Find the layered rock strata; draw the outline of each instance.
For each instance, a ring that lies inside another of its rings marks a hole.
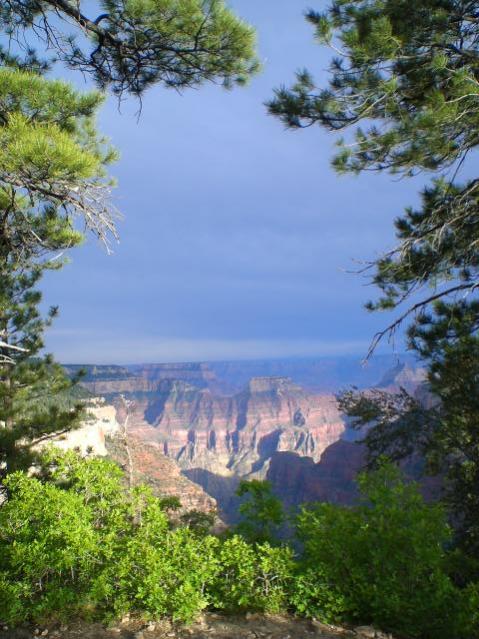
[[[126,477],[131,477],[132,485],[146,484],[152,488],[154,494],[161,497],[178,497],[181,503],[180,513],[185,511],[196,510],[204,512],[217,511],[217,502],[197,484],[182,475],[178,465],[162,453],[161,446],[154,442],[146,442],[128,434],[123,431],[108,439],[106,444],[109,456],[116,461],[124,469]]]
[[[208,389],[199,389],[183,381],[165,380],[159,382],[155,396],[117,404],[120,420],[128,417],[130,430],[143,440],[152,440],[160,444],[165,455],[176,460],[183,469],[199,468],[222,475],[234,475],[265,474],[271,456],[277,451],[293,451],[318,461],[326,448],[341,437],[345,427],[333,396],[309,394],[286,378],[253,378],[243,391],[231,397],[216,396]]]
[[[91,454],[99,456],[107,456],[108,452],[106,446],[106,442],[108,438],[116,435],[122,429],[117,420],[115,407],[104,402],[103,398],[96,398],[89,402],[88,411],[88,416],[83,425],[76,429],[45,441],[42,445],[47,445],[54,444],[55,446],[64,450],[77,450],[83,454]]]

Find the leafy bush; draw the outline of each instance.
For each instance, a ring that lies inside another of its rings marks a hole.
[[[223,542],[218,554],[219,570],[210,587],[210,594],[212,605],[218,609],[222,609],[230,612],[242,610],[252,610],[274,612],[286,611],[288,604],[288,590],[294,567],[292,552],[288,547],[273,547],[268,543],[253,545],[249,543],[239,535],[234,535]]]
[[[9,622],[18,621],[30,615],[37,617],[53,612],[61,611],[77,602],[87,588],[91,573],[95,570],[95,557],[98,553],[99,535],[95,527],[91,509],[85,504],[82,496],[72,491],[65,491],[52,484],[42,484],[39,480],[18,472],[9,476],[6,485],[11,495],[9,500],[0,510],[0,595],[2,618]]]
[[[153,497],[147,488],[138,488],[130,494],[122,488],[122,473],[113,463],[97,459],[81,459],[77,454],[51,451],[44,456],[46,482],[21,472],[10,474],[6,482],[10,497],[0,510],[0,608],[2,620],[10,623],[52,616],[64,616],[74,613],[111,615],[132,610],[158,616],[167,615],[186,622],[207,605],[206,582],[211,580],[217,571],[216,551],[219,541],[213,536],[200,536],[186,527],[172,530],[160,499]]]
[[[291,605],[297,613],[303,616],[318,618],[327,623],[334,623],[346,617],[348,612],[347,601],[343,594],[328,580],[327,572],[319,565],[313,567],[309,566],[307,561],[298,567],[291,585],[290,601]]]
[[[276,542],[282,525],[286,521],[280,499],[273,495],[271,482],[259,480],[241,480],[235,495],[245,498],[238,510],[241,517],[240,522],[236,528],[237,532],[250,542],[267,542],[272,544]]]
[[[317,504],[302,510],[298,520],[298,533],[304,545],[303,570],[296,582],[292,599],[298,611],[311,616],[319,615],[327,619],[346,616],[355,621],[375,624],[379,627],[415,637],[446,637],[450,639],[460,635],[461,608],[464,598],[447,574],[445,566],[445,546],[451,537],[442,506],[425,504],[415,484],[402,482],[399,471],[391,465],[383,465],[376,473],[362,475],[359,480],[363,503],[356,507],[348,508],[327,504]]]
[[[208,605],[208,599],[205,593],[206,584],[212,580],[218,569],[216,554],[219,541],[213,535],[200,537],[188,528],[169,529],[165,516],[155,503],[151,503],[143,514],[142,519],[134,535],[128,541],[123,555],[116,568],[120,595],[117,599],[116,612],[125,612],[133,608],[143,610],[156,617],[168,615],[175,620],[189,621],[200,611]]]
[[[386,465],[374,474],[360,477],[363,503],[350,509],[321,503],[303,509],[298,519],[298,534],[305,551],[298,561],[289,547],[251,541],[237,534],[219,538],[208,534],[202,520],[198,529],[195,517],[182,526],[167,519],[167,502],[154,497],[145,486],[129,492],[123,487],[122,472],[112,463],[97,459],[82,459],[77,453],[46,452],[42,472],[37,478],[18,471],[7,477],[8,499],[0,509],[0,620],[10,623],[79,614],[106,618],[133,612],[155,617],[167,616],[180,621],[190,621],[197,613],[208,606],[228,612],[251,610],[277,613],[291,609],[300,614],[332,621],[343,619],[368,623],[412,637],[462,639],[479,636],[479,586],[472,582],[460,591],[448,576],[448,568],[460,566],[463,559],[444,551],[450,532],[441,506],[426,506],[414,484],[405,484],[396,469]]]

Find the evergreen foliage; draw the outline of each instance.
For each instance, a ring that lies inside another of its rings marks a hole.
[[[95,115],[104,98],[95,92],[82,95],[65,82],[49,80],[34,73],[14,68],[0,68],[0,226],[3,249],[2,263],[12,255],[27,262],[54,251],[64,250],[78,244],[82,236],[72,227],[72,218],[79,213],[84,224],[103,239],[114,230],[108,198],[112,184],[106,173],[107,167],[116,157],[115,152],[95,130]]]
[[[479,78],[479,20],[474,2],[459,0],[422,0],[412,5],[404,0],[336,0],[322,13],[309,10],[307,17],[314,27],[318,41],[332,46],[337,53],[331,62],[328,88],[317,89],[309,72],[300,72],[293,88],[280,88],[268,105],[271,112],[292,128],[317,124],[331,131],[351,130],[352,136],[338,140],[339,150],[332,162],[338,172],[386,171],[408,177],[427,170],[439,175],[423,192],[422,206],[419,210],[409,209],[395,223],[400,244],[373,265],[376,271],[373,281],[383,293],[379,301],[370,304],[371,309],[395,309],[424,286],[433,286],[434,292],[420,300],[391,326],[391,331],[409,314],[416,313],[443,296],[446,301],[457,293],[474,290],[477,279],[476,214],[479,184],[476,178],[459,184],[456,178],[468,155],[477,146]]]
[[[370,353],[384,336],[392,337],[406,319],[412,320],[408,333],[408,344],[428,365],[428,382],[436,400],[429,402],[430,412],[403,392],[394,399],[377,392],[364,397],[350,392],[343,399],[343,408],[356,419],[357,427],[369,425],[365,439],[372,462],[385,453],[398,460],[418,450],[426,455],[429,470],[447,475],[447,497],[462,544],[477,557],[479,534],[479,459],[477,449],[477,338],[479,323],[477,288],[479,275],[478,226],[479,179],[470,176],[468,161],[477,148],[479,127],[479,17],[476,3],[465,0],[422,0],[412,3],[402,0],[333,0],[324,12],[308,11],[307,18],[314,27],[317,40],[334,48],[327,87],[317,88],[309,71],[300,72],[293,87],[278,89],[268,108],[290,128],[318,125],[330,131],[344,132],[332,165],[339,172],[383,171],[406,177],[432,171],[433,181],[423,189],[420,206],[408,208],[395,222],[398,245],[367,267],[381,296],[367,305],[370,310],[399,310],[397,318],[373,339]]]
[[[81,403],[67,400],[75,380],[70,380],[50,356],[42,356],[44,330],[58,313],[54,307],[43,317],[40,311],[41,295],[37,287],[44,272],[61,268],[65,261],[60,253],[81,243],[84,234],[74,226],[74,213],[81,213],[85,223],[101,237],[113,227],[108,207],[103,201],[109,186],[105,168],[116,156],[94,129],[94,114],[102,99],[97,93],[80,95],[66,83],[48,80],[24,70],[3,68],[0,72],[0,415],[0,475],[15,468],[25,468],[35,460],[35,445],[56,433],[65,432],[79,424],[83,414]]]
[[[168,88],[181,89],[198,86],[207,81],[220,82],[227,86],[236,83],[243,83],[259,68],[255,52],[255,32],[219,0],[102,0],[97,3],[98,14],[90,17],[85,13],[96,8],[84,1],[60,0],[6,0],[0,9],[0,29],[17,42],[20,48],[29,33],[31,43],[35,36],[54,50],[57,58],[72,68],[90,74],[102,89],[109,88],[119,96],[126,92],[139,96],[151,85],[160,84]],[[26,50],[24,63],[34,67],[39,64],[31,47]],[[62,18],[75,28],[70,34],[59,29],[55,16]]]

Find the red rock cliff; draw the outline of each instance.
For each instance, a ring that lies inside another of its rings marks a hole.
[[[133,400],[129,404],[129,429],[142,439],[161,443],[164,454],[176,460],[183,469],[200,468],[223,475],[247,475],[251,473],[265,474],[271,455],[278,451],[292,451],[318,461],[326,448],[340,438],[345,427],[333,396],[307,393],[287,378],[253,378],[243,391],[230,397],[215,396],[208,388],[199,389],[182,380],[160,380],[155,393]],[[125,406],[119,406],[119,419],[126,418]]]

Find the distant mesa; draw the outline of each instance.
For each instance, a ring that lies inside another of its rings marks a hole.
[[[104,388],[115,393],[115,383],[128,382],[130,385],[129,392],[154,392],[158,382],[165,380],[178,380],[188,382],[198,388],[207,388],[217,395],[231,396],[246,388],[252,380],[276,378],[280,380],[288,378],[295,384],[306,390],[321,393],[334,393],[343,388],[351,386],[366,388],[385,384],[385,376],[397,374],[402,370],[417,370],[418,366],[414,358],[409,355],[394,356],[386,355],[373,356],[365,365],[360,357],[347,356],[291,359],[178,363],[138,364],[127,366],[103,365],[65,365],[66,370],[72,375],[82,368],[87,372],[83,384],[91,387],[95,384],[107,384]]]
[[[401,362],[386,372],[376,387],[391,390],[397,390],[400,388],[410,391],[415,391],[418,387],[420,385],[424,383],[426,379],[426,369],[421,367],[415,367],[405,363]]]
[[[230,517],[235,505],[234,492],[240,478],[268,478],[288,506],[320,498],[349,504],[355,498],[354,477],[361,466],[364,454],[339,411],[334,392],[351,385],[365,388],[374,386],[394,390],[401,386],[414,390],[424,381],[424,375],[411,358],[398,364],[393,358],[379,357],[366,370],[353,358],[322,358],[302,360],[168,364],[152,364],[129,366],[88,366],[82,384],[91,394],[103,396],[115,409],[120,430],[126,427],[134,447],[135,477],[153,485],[156,491],[177,495],[185,502],[203,510],[219,506],[226,518]],[[116,445],[110,445],[109,453],[124,464],[124,454],[117,436]],[[73,375],[80,367],[66,366]]]

